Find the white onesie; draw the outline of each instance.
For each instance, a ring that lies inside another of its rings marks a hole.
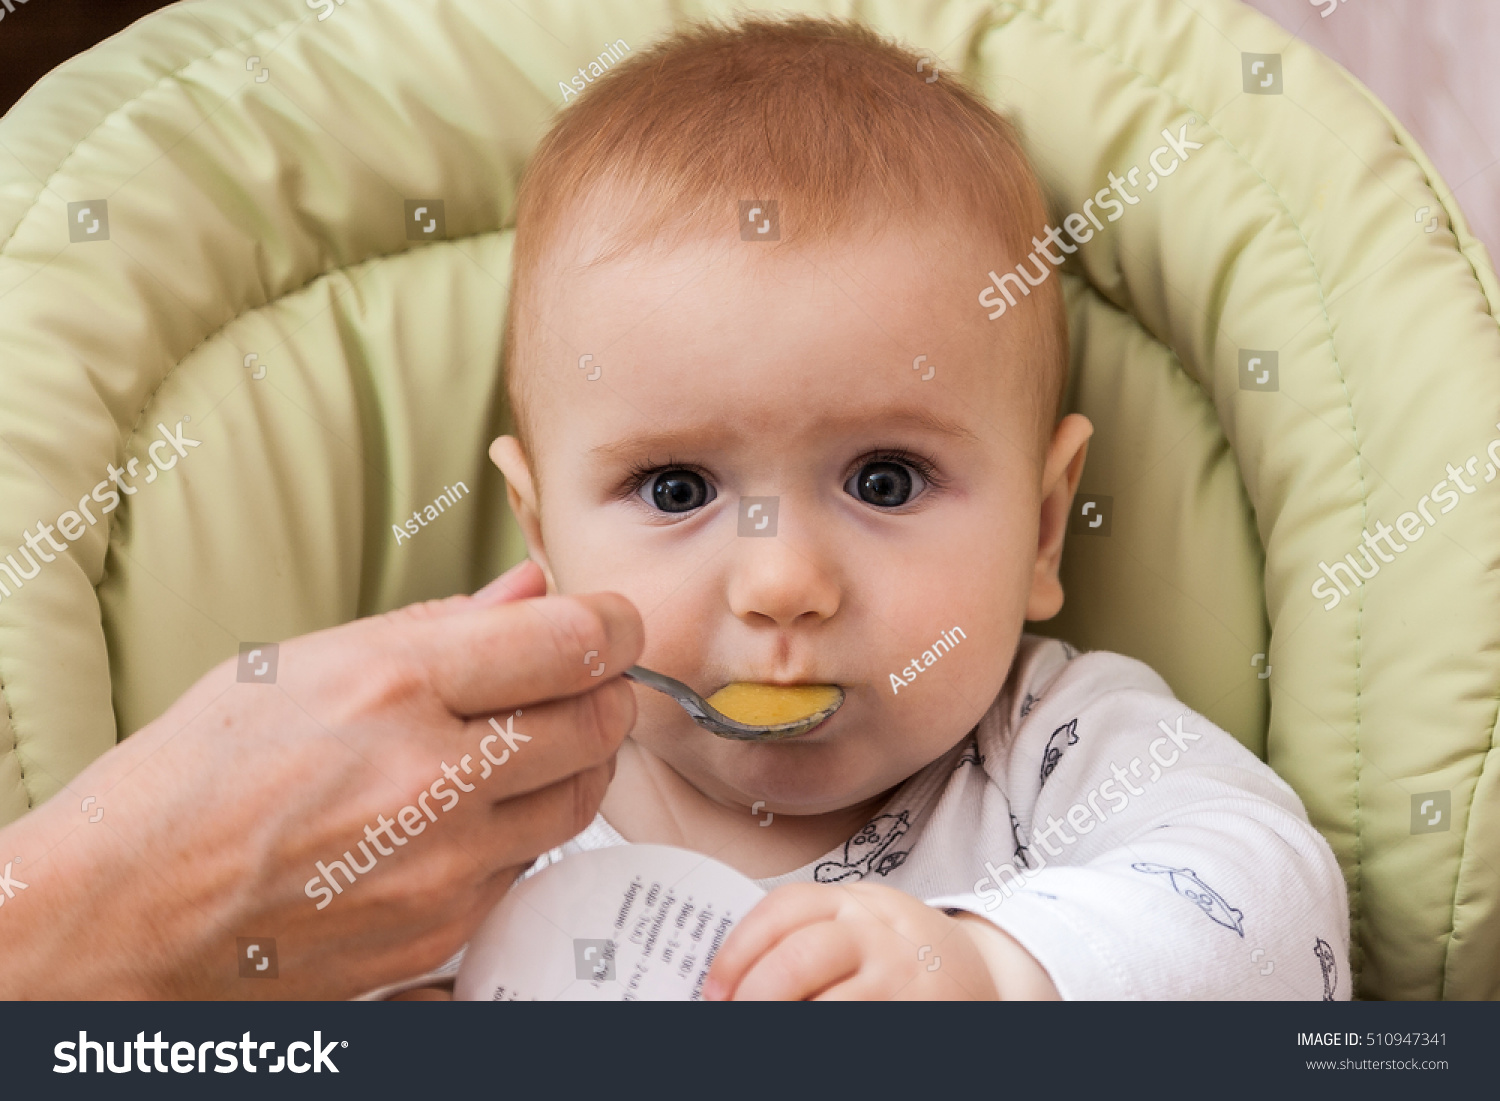
[[[794,881],[883,883],[938,907],[982,915],[1014,937],[1042,964],[1066,999],[1347,999],[1350,995],[1345,884],[1328,844],[1310,825],[1298,797],[1275,773],[1228,734],[1175,699],[1163,679],[1139,661],[1106,651],[1080,653],[1066,643],[1023,634],[1007,684],[973,731],[954,749],[905,781],[867,825],[841,847],[795,871],[757,882],[768,890]],[[577,837],[539,859],[532,872],[572,853],[628,843],[600,816]]]

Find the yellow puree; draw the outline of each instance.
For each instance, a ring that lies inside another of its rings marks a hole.
[[[778,686],[758,683],[738,682],[727,685],[708,697],[707,702],[726,717],[745,724],[770,726],[793,722],[810,716],[831,706],[839,696],[837,687],[829,685]]]

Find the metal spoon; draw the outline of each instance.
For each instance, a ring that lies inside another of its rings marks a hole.
[[[637,665],[624,671],[622,676],[672,697],[699,725],[715,734],[728,739],[750,741],[774,740],[791,737],[808,731],[829,717],[841,706],[845,699],[842,688],[831,705],[809,716],[792,722],[772,725],[757,725],[741,723],[722,714],[690,688],[675,679]]]

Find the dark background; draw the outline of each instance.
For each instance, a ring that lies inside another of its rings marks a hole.
[[[5,111],[40,78],[65,60],[86,49],[152,11],[167,5],[167,0],[29,0],[25,3],[10,0],[14,10],[8,11],[0,5],[4,18],[0,22],[0,114]]]

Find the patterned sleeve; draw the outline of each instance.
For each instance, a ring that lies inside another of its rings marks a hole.
[[[1079,654],[1063,643],[1034,640],[1023,666],[1010,720],[980,727],[989,778],[982,818],[1009,825],[1008,852],[979,854],[974,892],[928,901],[984,916],[1019,941],[1048,971],[1063,997],[1071,999],[1347,999],[1350,995],[1345,884],[1329,846],[1310,824],[1293,790],[1232,737],[1175,699],[1161,678],[1140,662],[1109,652]]]

